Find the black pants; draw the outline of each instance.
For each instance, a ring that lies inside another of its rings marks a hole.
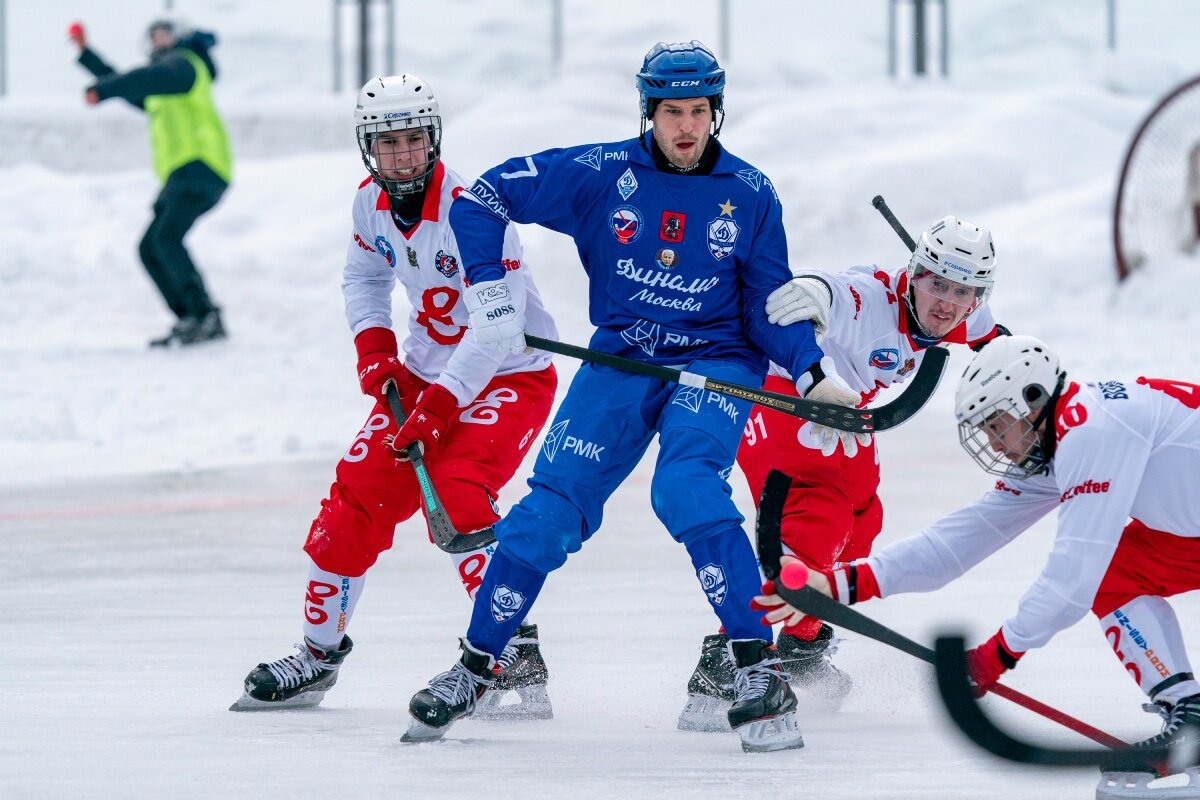
[[[153,206],[155,216],[139,245],[140,258],[171,311],[178,317],[201,317],[215,308],[207,292],[202,278],[183,243],[184,237],[198,218],[216,205],[228,184],[203,162],[194,160],[171,173]]]

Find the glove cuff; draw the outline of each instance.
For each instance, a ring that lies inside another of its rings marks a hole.
[[[996,644],[997,653],[1000,661],[1006,668],[1011,670],[1016,667],[1019,660],[1025,653],[1012,650],[1008,645],[1001,630],[993,637]]]
[[[354,341],[358,357],[360,359],[370,354],[383,353],[394,356],[398,356],[398,347],[396,335],[391,329],[382,327],[371,327],[363,330],[355,337]]]
[[[881,597],[877,580],[868,562],[864,561],[857,561],[832,570],[830,581],[836,599],[843,604],[850,605],[860,602]]]

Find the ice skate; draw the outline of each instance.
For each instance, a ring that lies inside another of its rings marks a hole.
[[[725,634],[715,634],[704,637],[700,659],[688,682],[688,700],[678,719],[678,730],[704,732],[726,732],[730,730],[728,712],[733,700],[734,667],[727,650],[728,639]]]
[[[462,653],[460,660],[448,671],[435,676],[426,688],[416,693],[409,703],[410,725],[400,741],[414,743],[440,740],[455,721],[473,713],[479,700],[493,683],[495,660],[492,656],[473,647],[464,637],[460,642]]]
[[[256,711],[315,707],[322,701],[325,694],[336,682],[339,667],[354,645],[349,636],[344,636],[337,650],[323,651],[306,638],[303,644],[296,644],[297,653],[269,663],[262,663],[249,673],[245,680],[243,696],[230,707],[230,711]]]
[[[551,719],[554,713],[547,691],[548,670],[540,650],[537,625],[527,624],[521,626],[506,646],[494,668],[495,678],[491,688],[479,701],[473,716],[483,720],[508,720]],[[517,697],[516,703],[501,703],[513,695]]]
[[[1200,763],[1197,758],[1197,750],[1200,746],[1200,695],[1191,695],[1172,705],[1165,702],[1144,705],[1147,710],[1160,714],[1164,719],[1163,730],[1157,735],[1133,744],[1134,748],[1160,747],[1166,745],[1179,748],[1168,762],[1147,762],[1145,770],[1136,771],[1107,771],[1101,768],[1101,778],[1096,790],[1096,800],[1200,800]],[[1185,726],[1190,734],[1186,741]]]
[[[177,321],[166,335],[150,341],[150,346],[156,348],[182,347],[225,338],[227,334],[225,330],[219,309],[213,309],[198,317],[183,317]]]
[[[728,648],[735,667],[734,680],[734,700],[728,712],[729,726],[741,736],[743,752],[766,752],[804,747],[798,727],[795,710],[798,703],[787,681],[789,676],[781,670],[777,652],[769,642],[758,639],[730,640]]]
[[[802,690],[829,710],[838,710],[853,685],[853,680],[833,664],[831,658],[837,651],[837,640],[833,636],[833,629],[823,622],[816,638],[809,642],[789,634],[781,634],[778,638],[777,647],[782,669],[790,674],[791,685]]]

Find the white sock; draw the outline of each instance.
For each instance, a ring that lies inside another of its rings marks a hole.
[[[1123,665],[1145,693],[1154,701],[1165,700],[1171,702],[1196,693],[1200,686],[1194,679],[1178,681],[1156,692],[1156,687],[1175,676],[1192,671],[1177,618],[1170,604],[1163,598],[1155,596],[1141,596],[1130,601],[1100,619],[1101,628]]]
[[[353,577],[339,575],[321,570],[314,562],[310,564],[304,607],[305,621],[303,627],[304,635],[315,645],[324,650],[336,650],[341,643],[365,583],[365,576]]]
[[[484,547],[463,553],[453,553],[449,554],[457,575],[465,588],[470,599],[474,600],[476,593],[481,585],[492,556],[498,546],[494,542]]]

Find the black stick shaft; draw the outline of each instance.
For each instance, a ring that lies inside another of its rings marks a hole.
[[[879,212],[902,240],[910,252],[915,251],[916,247],[915,241],[909,234],[893,213],[882,196],[878,195],[872,199],[872,204]]]

